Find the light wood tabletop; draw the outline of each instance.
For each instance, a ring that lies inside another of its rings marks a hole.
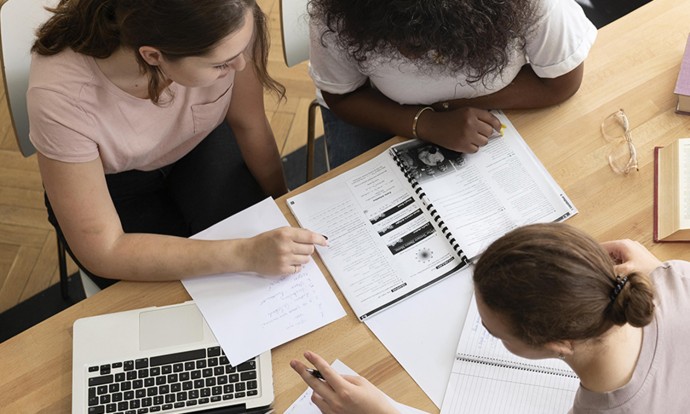
[[[666,145],[679,137],[690,137],[690,116],[674,113],[676,101],[673,91],[690,25],[690,2],[682,0],[654,0],[645,6],[600,30],[595,45],[587,59],[583,83],[578,93],[563,104],[547,109],[505,112],[523,137],[575,204],[580,212],[567,222],[588,232],[599,240],[629,238],[641,242],[661,259],[690,259],[690,243],[654,244],[652,240],[654,147]],[[118,311],[177,303],[190,299],[180,282],[158,283],[121,282],[0,344],[0,413],[70,412],[71,402],[72,324],[77,318]],[[356,319],[320,261],[316,259],[348,313],[346,317],[273,350],[273,363],[276,411],[281,413],[307,388],[288,365],[290,359],[300,357],[306,349],[318,352],[328,360],[340,359],[400,402],[436,414],[438,410],[365,325]],[[622,107],[628,115],[639,160],[639,170],[624,176],[615,174],[609,167],[606,156],[612,148],[601,135],[600,126],[605,117]],[[384,145],[291,193],[295,194],[383,151]],[[282,197],[276,201],[292,224],[296,224]]]

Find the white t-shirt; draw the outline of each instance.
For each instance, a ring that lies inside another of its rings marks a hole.
[[[53,56],[33,55],[27,97],[30,126],[30,139],[39,152],[48,158],[73,163],[92,161],[100,156],[106,175],[134,169],[148,171],[174,163],[187,154],[225,119],[229,107],[234,79],[234,70],[208,87],[187,88],[175,83],[168,86],[174,95],[173,101],[157,106],[149,99],[137,98],[121,90],[103,74],[93,58],[67,49]]]
[[[478,82],[468,83],[466,73],[440,74],[428,69],[421,69],[411,61],[401,56],[393,59],[389,57],[368,56],[362,67],[344,49],[339,47],[333,32],[322,36],[325,30],[324,24],[316,19],[310,19],[310,74],[318,89],[334,94],[345,94],[356,90],[368,80],[387,97],[400,104],[416,104],[427,105],[448,100],[481,96],[495,92],[505,87],[516,77],[522,66],[529,63],[538,76],[544,78],[554,78],[568,73],[584,61],[596,37],[596,28],[586,17],[581,7],[573,0],[534,0],[536,4],[536,21],[530,29],[524,48],[508,47],[509,62],[502,72]]]

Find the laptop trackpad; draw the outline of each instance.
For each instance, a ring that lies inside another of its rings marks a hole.
[[[158,310],[145,311],[140,314],[140,349],[145,350],[182,345],[193,342],[202,341],[204,336],[203,330],[204,322],[202,315],[195,304],[189,304],[187,305],[175,306]]]

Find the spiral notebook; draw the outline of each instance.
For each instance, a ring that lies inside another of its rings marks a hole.
[[[370,160],[287,200],[288,206],[301,225],[329,237],[329,248],[317,247],[318,253],[358,318],[363,320],[450,275],[465,267],[493,241],[513,228],[529,223],[561,221],[577,213],[575,207],[534,154],[507,118],[501,112],[495,113],[506,127],[502,137],[493,138],[476,154],[457,153],[420,140],[412,140],[397,144]]]
[[[487,413],[500,414],[541,414],[566,413],[572,406],[579,383],[579,379],[566,363],[557,359],[530,360],[511,354],[499,340],[490,335],[483,326],[473,296],[458,345],[456,356],[447,388],[441,408],[441,414]]]

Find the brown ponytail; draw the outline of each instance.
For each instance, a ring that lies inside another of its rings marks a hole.
[[[631,274],[616,297],[611,297],[617,283],[613,261],[598,243],[586,234],[568,225],[560,223],[530,225],[516,229],[497,240],[483,253],[475,268],[474,277],[475,289],[487,306],[504,317],[513,328],[513,334],[525,342],[535,346],[559,340],[578,340],[598,338],[613,326],[628,323],[639,328],[651,322],[654,310],[654,289],[646,275]]]
[[[653,301],[654,293],[654,289],[648,277],[634,273],[626,276],[628,281],[617,296],[612,299],[608,314],[610,319],[616,325],[622,325],[626,323],[636,327],[641,327],[645,326],[651,322],[653,317],[654,305]]]

